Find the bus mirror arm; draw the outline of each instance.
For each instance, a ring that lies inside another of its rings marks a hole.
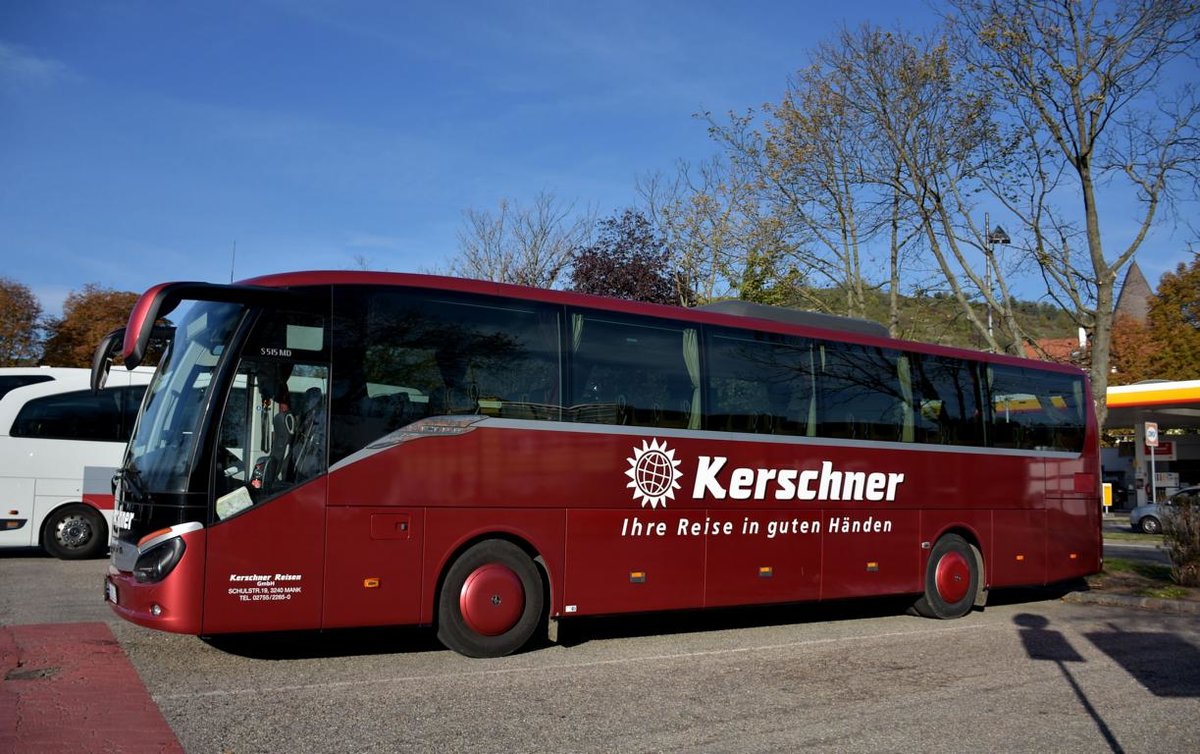
[[[161,321],[185,300],[234,303],[249,306],[281,307],[295,304],[303,299],[286,290],[249,285],[227,285],[193,282],[162,283],[151,288],[140,296],[131,313],[122,349],[122,355],[127,369],[136,368],[145,357],[151,341],[159,330]]]
[[[104,389],[113,361],[113,357],[123,342],[126,328],[117,328],[103,337],[92,358],[90,384],[94,394]]]

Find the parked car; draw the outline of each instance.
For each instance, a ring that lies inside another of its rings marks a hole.
[[[1130,513],[1130,525],[1133,530],[1151,534],[1159,534],[1162,530],[1162,522],[1163,508],[1175,504],[1178,499],[1184,496],[1191,496],[1200,495],[1200,486],[1190,486],[1179,490],[1162,503],[1152,503],[1136,507]]]

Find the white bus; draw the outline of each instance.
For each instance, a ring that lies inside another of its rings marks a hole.
[[[154,373],[152,369],[120,370],[109,380],[117,389],[92,393],[87,368],[0,368],[0,547],[41,547],[51,555],[68,560],[102,556],[107,550],[113,507],[112,477],[120,462],[146,387]]]

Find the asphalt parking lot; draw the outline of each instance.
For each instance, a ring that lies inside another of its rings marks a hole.
[[[940,622],[906,616],[896,600],[585,621],[565,625],[562,643],[497,660],[470,660],[441,649],[428,632],[413,628],[229,638],[215,642],[154,632],[113,620],[98,596],[103,562],[66,563],[23,552],[0,555],[0,620],[5,626],[86,623],[107,626],[182,748],[188,752],[367,751],[1016,751],[1190,751],[1200,735],[1200,618],[1065,602],[1052,590],[994,593],[990,607],[958,621]],[[68,750],[139,750],[118,733],[101,748],[90,738]]]

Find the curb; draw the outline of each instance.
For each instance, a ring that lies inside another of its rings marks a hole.
[[[1083,592],[1077,591],[1069,593],[1062,597],[1062,601],[1080,604],[1088,604],[1139,609],[1187,615],[1200,615],[1200,602],[1189,600],[1176,600],[1099,592]]]

